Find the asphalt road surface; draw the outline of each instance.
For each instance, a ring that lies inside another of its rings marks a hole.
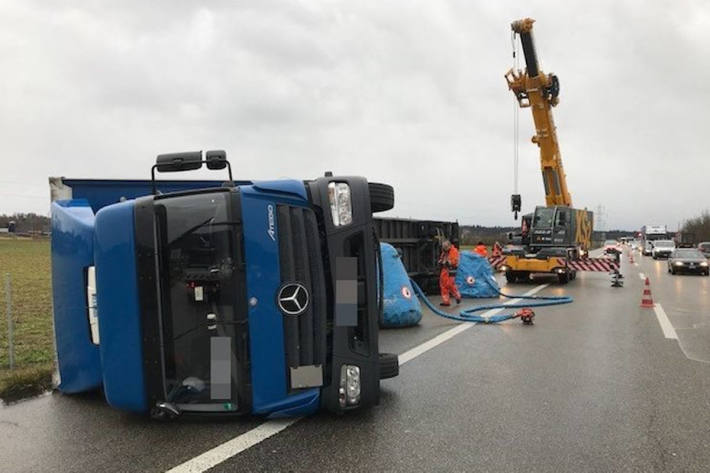
[[[300,471],[489,471],[493,472],[710,471],[710,277],[669,275],[664,262],[636,255],[636,265],[623,256],[624,288],[611,288],[607,273],[584,273],[564,288],[543,280],[503,288],[510,293],[569,294],[576,300],[570,305],[538,309],[534,327],[512,321],[497,325],[461,324],[426,313],[420,327],[381,331],[381,350],[404,354],[400,377],[384,381],[381,405],[370,410],[338,417],[326,414],[298,420],[266,421],[259,418],[223,421],[180,420],[172,423],[160,423],[110,409],[99,395],[71,396],[52,394],[0,409],[0,472],[75,472]],[[649,277],[656,308],[639,308],[643,283],[641,274]]]

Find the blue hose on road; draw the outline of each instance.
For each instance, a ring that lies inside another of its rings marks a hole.
[[[516,313],[502,314],[498,314],[487,317],[476,314],[478,312],[503,308],[526,308],[550,306],[566,304],[573,302],[573,298],[569,296],[536,296],[514,295],[505,294],[485,279],[483,279],[488,284],[497,292],[499,296],[512,299],[522,299],[532,302],[519,302],[512,304],[486,304],[473,307],[462,310],[459,314],[454,314],[448,313],[437,308],[426,296],[420,287],[412,280],[410,280],[413,288],[418,296],[429,309],[437,315],[449,319],[459,321],[491,324],[498,323],[517,317]]]

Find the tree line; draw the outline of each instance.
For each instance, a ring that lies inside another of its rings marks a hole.
[[[690,219],[685,222],[682,228],[682,232],[685,233],[690,234],[695,241],[696,242],[710,241],[710,212],[706,210],[698,216]]]
[[[51,228],[51,219],[46,216],[33,213],[15,213],[13,214],[0,214],[0,228],[9,228],[11,222],[14,222],[14,228],[16,233],[48,233]]]

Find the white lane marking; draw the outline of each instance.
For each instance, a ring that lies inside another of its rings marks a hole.
[[[655,313],[664,335],[668,339],[673,339],[678,340],[677,334],[660,303],[656,303],[654,306]]]
[[[415,358],[466,330],[477,324],[465,321],[461,324],[440,334],[437,336],[407,351],[399,356],[399,362],[400,366]],[[548,284],[544,284],[538,286],[523,294],[525,297],[536,293],[548,286]],[[482,314],[483,317],[489,317],[502,311],[502,308],[498,308],[489,310]],[[504,303],[506,305],[518,303],[522,300],[517,298]]]
[[[646,276],[644,273],[640,272],[639,275],[640,279],[644,280],[645,282]]]
[[[235,455],[282,431],[302,419],[300,418],[280,419],[270,420],[259,426],[213,448],[167,471],[167,473],[201,473],[225,461]]]
[[[170,469],[165,473],[202,473],[257,444],[282,431],[299,421],[302,417],[295,418],[270,420],[251,430],[246,432]],[[402,365],[460,333],[472,327],[475,323],[463,322],[455,327],[399,355],[399,363]],[[549,285],[544,283],[523,294],[526,296],[533,295]],[[503,309],[492,309],[482,315],[490,317]],[[520,302],[522,299],[514,299],[505,303],[506,305]]]
[[[476,323],[463,323],[453,328],[448,330],[425,342],[398,356],[400,366],[415,358],[450,339],[462,332],[471,328]]]
[[[639,265],[639,263],[634,262],[634,264],[637,268]]]

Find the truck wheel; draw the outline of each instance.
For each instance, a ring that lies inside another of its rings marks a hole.
[[[506,281],[509,283],[513,283],[516,282],[517,277],[515,272],[510,271],[506,271],[505,274]]]
[[[394,207],[394,190],[392,186],[385,184],[369,182],[369,189],[371,208],[372,213],[382,212],[390,210]]]
[[[569,274],[567,273],[560,273],[562,274],[558,274],[558,280],[559,284],[567,284],[569,281]]]
[[[379,353],[380,379],[385,379],[392,378],[398,376],[399,372],[399,366],[398,355],[389,353]]]

